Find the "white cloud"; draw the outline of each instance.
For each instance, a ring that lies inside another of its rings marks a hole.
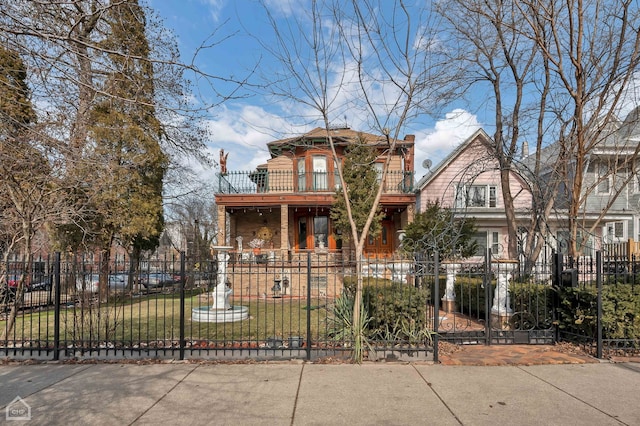
[[[271,141],[284,137],[292,133],[300,133],[309,129],[303,128],[294,129],[284,118],[268,112],[261,107],[248,105],[232,108],[226,107],[218,111],[215,117],[207,121],[206,125],[211,136],[208,146],[217,162],[220,148],[229,154],[227,165],[229,170],[253,170],[257,165],[262,164],[270,158],[266,144]]]
[[[302,3],[298,0],[264,0],[266,5],[272,12],[280,14],[286,17],[290,17],[295,13],[307,9],[307,5]]]
[[[422,166],[423,161],[428,158],[433,163],[432,168],[445,158],[448,154],[477,130],[482,127],[478,121],[476,116],[462,109],[455,109],[445,115],[443,120],[437,121],[433,129],[427,129],[416,133],[415,170],[417,179],[428,172]]]
[[[203,0],[203,2],[209,9],[210,14],[214,22],[219,22],[221,14],[226,2],[225,0]]]

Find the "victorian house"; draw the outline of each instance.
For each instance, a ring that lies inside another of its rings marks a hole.
[[[380,154],[374,166],[381,171],[390,142],[387,136],[359,132],[346,127],[329,129],[317,128],[299,136],[270,142],[267,145],[271,158],[254,170],[242,171],[220,170],[215,197],[218,210],[218,242],[231,246],[245,257],[254,250],[287,260],[308,252],[332,255],[346,255],[351,249],[349,242],[341,237],[330,219],[330,211],[340,184],[329,141],[329,134],[334,144],[338,160],[342,161],[346,147],[358,140],[374,146]],[[381,201],[381,208],[384,213],[383,228],[380,237],[368,239],[364,252],[369,256],[391,256],[400,244],[399,233],[413,218],[416,199],[413,186],[414,136],[410,135],[396,142]]]
[[[574,157],[567,158],[566,175],[560,177],[560,182],[554,182],[558,175],[555,165],[560,157],[561,144],[557,142],[545,147],[538,155],[541,165],[538,175],[533,176],[535,156],[523,149],[522,158],[514,164],[510,180],[514,206],[521,244],[530,227],[533,200],[530,188],[534,185],[559,185],[552,210],[545,222],[546,230],[540,232],[545,241],[544,254],[548,256],[553,250],[567,255],[570,238],[568,227],[568,207],[571,200],[579,198],[580,206],[576,219],[578,223],[577,248],[579,255],[594,256],[596,251],[601,249],[614,254],[640,254],[640,173],[637,160],[640,150],[639,108],[630,113],[625,120],[614,122],[600,132],[600,136],[588,153],[582,173],[582,194],[573,194],[569,187],[577,171]],[[438,201],[442,206],[451,208],[457,215],[474,217],[478,228],[476,239],[481,249],[490,248],[494,255],[503,256],[508,243],[506,219],[502,196],[498,161],[491,153],[491,138],[482,130],[478,130],[435,167],[416,184],[418,212],[422,210],[428,201]]]

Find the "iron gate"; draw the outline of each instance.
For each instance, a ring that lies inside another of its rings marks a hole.
[[[440,273],[445,279],[440,280],[438,292],[442,296],[437,329],[440,340],[461,344],[550,344],[556,341],[556,330],[554,326],[554,307],[556,302],[552,284],[553,270],[552,262],[542,262],[525,268],[522,262],[499,259],[493,259],[489,251],[483,259],[472,261],[443,261],[440,266]]]

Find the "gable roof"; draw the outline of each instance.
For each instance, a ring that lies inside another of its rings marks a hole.
[[[419,192],[444,170],[463,152],[473,143],[478,140],[483,144],[488,145],[491,139],[487,133],[482,128],[477,130],[469,137],[459,145],[433,169],[419,180],[416,186],[416,191]]]
[[[601,155],[608,156],[612,155],[616,156],[633,155],[638,148],[638,144],[640,144],[640,107],[637,107],[625,117],[624,121],[614,120],[607,122],[594,122],[593,125],[597,130],[599,139],[595,141],[590,141],[592,147],[589,151],[589,155],[597,156]],[[563,148],[563,146],[560,141],[556,141],[544,147],[540,151],[539,155],[541,167],[541,171],[547,173],[557,162]],[[535,165],[536,156],[533,154],[523,160],[524,166],[529,170],[533,170]],[[573,154],[568,156],[567,161],[574,161]]]

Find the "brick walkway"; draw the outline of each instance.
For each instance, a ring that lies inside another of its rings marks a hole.
[[[508,365],[530,365],[553,364],[574,364],[597,363],[599,360],[586,354],[568,352],[553,345],[493,345],[489,346],[481,345],[454,345],[446,343],[440,344],[439,358],[440,364],[447,365],[503,366]]]

